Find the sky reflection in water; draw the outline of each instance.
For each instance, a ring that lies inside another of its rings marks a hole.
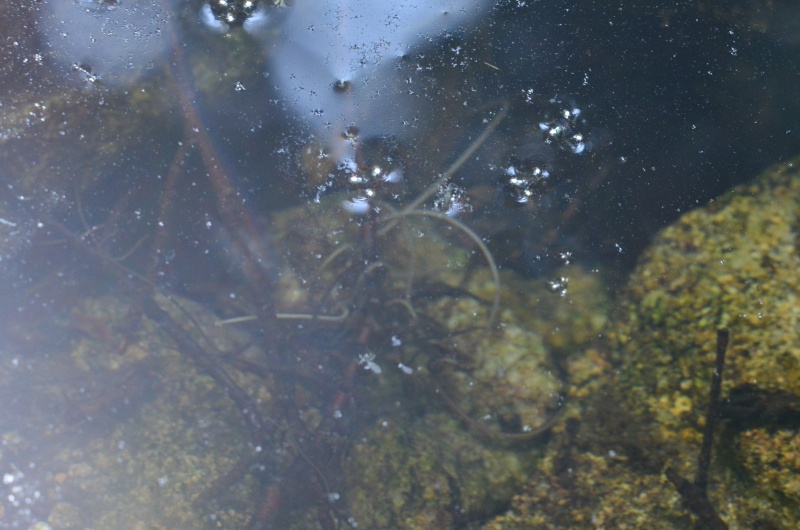
[[[329,1],[299,0],[288,6],[278,7],[261,4],[252,19],[245,23],[245,30],[264,47],[267,72],[277,85],[277,97],[309,126],[335,158],[353,157],[352,144],[343,139],[346,130],[353,127],[364,137],[384,135],[402,137],[429,114],[420,111],[420,99],[431,99],[431,94],[422,94],[414,82],[415,73],[414,54],[424,52],[442,35],[466,30],[474,20],[487,13],[493,2],[485,0],[443,0],[420,2]],[[170,9],[172,0],[159,0],[98,4],[89,0],[44,3],[39,27],[54,56],[70,73],[76,69],[95,76],[110,88],[123,88],[169,51],[170,41],[169,32],[181,26]],[[227,28],[210,19],[208,5],[196,11],[196,21],[222,34]]]
[[[413,169],[371,166],[363,181],[349,180],[360,192],[373,184],[400,209],[429,186],[502,109],[510,109],[503,122],[457,176],[424,205],[462,218],[490,248],[502,266],[544,276],[553,270],[537,266],[540,256],[551,256],[557,264],[610,270],[616,258],[630,265],[653,233],[675,217],[797,150],[796,41],[758,30],[758,24],[684,7],[567,3],[467,1],[403,2],[297,0],[284,7],[265,6],[242,28],[213,27],[201,2],[53,0],[36,4],[36,38],[21,39],[26,59],[0,66],[35,74],[25,80],[35,87],[30,97],[5,77],[8,95],[30,106],[30,134],[3,131],[4,158],[52,173],[53,191],[13,170],[0,207],[0,229],[15,231],[14,245],[36,249],[31,255],[3,246],[2,277],[26,298],[19,306],[57,315],[65,330],[56,338],[29,321],[12,329],[19,344],[47,344],[58,352],[79,332],[104,346],[119,339],[100,325],[113,313],[121,322],[127,297],[98,299],[96,312],[68,307],[97,297],[83,290],[103,276],[68,251],[41,214],[62,215],[80,238],[141,267],[158,223],[165,222],[174,238],[161,256],[166,288],[222,297],[232,304],[243,298],[225,237],[206,177],[209,165],[181,143],[185,117],[177,107],[175,83],[161,83],[182,66],[193,71],[191,93],[221,161],[259,222],[290,200],[309,204],[286,224],[301,228],[348,207],[350,226],[374,211],[366,192],[347,201],[324,201],[329,184],[300,182],[316,157],[357,174],[354,138],[398,141]],[[358,353],[374,379],[402,371],[404,377],[424,373],[376,349],[340,355],[353,361]],[[173,217],[161,220],[154,199],[164,190],[167,168],[185,158]],[[545,286],[567,305],[578,292],[578,274],[531,279],[520,292]],[[145,114],[128,93],[148,90],[166,94],[146,101],[164,106],[126,130],[117,123]],[[153,388],[143,386],[113,399],[146,407]],[[39,484],[39,473],[9,470],[8,485]],[[341,377],[347,372],[327,350],[314,363]],[[53,272],[59,289],[28,294],[27,288]],[[6,412],[7,423],[25,423],[25,410],[19,397]],[[49,150],[59,145],[92,162],[82,165]],[[414,342],[400,330],[391,338],[394,351]],[[30,439],[60,411],[60,407],[22,435]],[[174,40],[182,42],[184,63],[175,65]],[[30,373],[44,373],[47,362],[21,365]],[[85,439],[82,418],[73,438],[76,447]],[[84,143],[85,122],[101,132]],[[170,373],[152,384],[181,380],[182,374]],[[242,64],[229,61],[229,51],[241,52]],[[221,439],[237,428],[218,424]],[[12,356],[17,363],[0,375],[17,374],[19,354]],[[100,388],[93,406],[109,402]],[[111,415],[110,429],[129,417]],[[169,359],[176,373],[186,359]],[[404,196],[393,192],[405,185],[413,188]],[[55,208],[37,200],[52,195]],[[378,402],[355,411],[368,415]],[[15,106],[4,101],[3,117]],[[341,312],[324,315],[336,323]],[[289,183],[277,193],[280,177]]]

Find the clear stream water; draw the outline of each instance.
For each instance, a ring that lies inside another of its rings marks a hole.
[[[359,1],[214,2],[162,0],[10,0],[0,7],[0,347],[1,527],[42,528],[261,527],[344,527],[357,524],[346,490],[354,485],[342,463],[363,430],[403,394],[397,381],[375,386],[391,365],[397,378],[421,371],[408,358],[380,352],[414,341],[396,334],[418,320],[415,286],[424,300],[492,299],[492,289],[440,272],[476,266],[490,276],[486,261],[558,300],[570,300],[569,266],[596,272],[606,280],[597,291],[599,307],[623,285],[637,258],[659,229],[772,164],[792,159],[800,142],[800,10],[790,2],[558,2],[509,0]],[[167,293],[184,302],[160,305],[188,330],[221,318],[246,317],[214,339],[195,338],[202,353],[186,354],[187,347],[140,300]],[[419,222],[405,239],[388,239],[397,213]],[[409,238],[437,233],[409,266]],[[464,522],[475,525],[508,506],[509,496]],[[260,428],[241,411],[243,402],[263,408]],[[450,329],[436,317],[416,340]],[[299,235],[304,227],[324,242],[311,245]],[[261,460],[250,454],[265,449],[284,456]],[[335,413],[357,418],[332,428]],[[237,362],[208,361],[216,355],[242,356]],[[232,385],[248,396],[230,403]],[[227,473],[235,475],[225,488],[214,481]],[[326,494],[334,508],[317,507]],[[357,395],[381,402],[369,407]]]

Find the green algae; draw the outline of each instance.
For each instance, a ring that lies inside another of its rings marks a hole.
[[[622,317],[613,335],[620,347],[615,350],[615,361],[623,368],[619,382],[631,390],[627,401],[643,415],[652,419],[662,439],[674,444],[689,462],[692,448],[699,446],[713,361],[715,330],[729,328],[731,339],[723,381],[723,393],[746,383],[765,391],[777,391],[800,396],[800,360],[796,347],[800,285],[796,272],[800,263],[797,248],[800,184],[795,161],[773,167],[751,183],[735,189],[703,209],[690,212],[662,232],[645,255],[631,279],[625,302],[621,306]],[[793,461],[796,433],[780,432],[767,435],[765,429],[753,429],[735,437],[727,454],[733,461],[726,464],[744,467],[745,480],[731,473],[724,475],[716,499],[731,527],[746,528],[767,521],[785,527],[797,526],[800,498],[797,494],[798,467],[764,466],[764,461]],[[754,484],[752,489],[743,487],[743,481]]]
[[[360,441],[352,448],[345,471],[349,501],[356,521],[360,526],[377,529],[404,528],[454,528],[467,521],[484,517],[503,507],[536,462],[536,452],[515,451],[494,449],[465,434],[459,422],[447,414],[434,413],[408,423],[383,420],[377,425],[365,431]]]
[[[797,249],[800,180],[795,161],[775,166],[747,185],[737,187],[704,208],[687,213],[657,236],[641,259],[617,305],[616,319],[608,331],[608,358],[614,368],[584,387],[585,398],[574,404],[572,422],[546,449],[541,466],[513,501],[511,511],[486,525],[486,529],[545,528],[685,528],[697,523],[663,472],[669,466],[685,477],[694,477],[707,408],[717,329],[727,328],[731,335],[723,382],[723,396],[742,384],[794,396],[800,395],[796,330],[799,255]],[[800,517],[798,437],[795,429],[775,425],[733,430],[723,424],[717,433],[708,492],[712,505],[730,528],[795,528]]]

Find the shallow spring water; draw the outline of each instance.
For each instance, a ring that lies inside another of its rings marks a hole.
[[[797,41],[791,5],[736,2],[712,12],[701,6],[519,2],[292,2],[231,6],[193,2],[50,0],[35,5],[9,1],[0,10],[4,52],[0,64],[0,219],[3,328],[0,334],[4,392],[17,397],[3,421],[4,522],[12,527],[170,524],[175,527],[273,525],[398,525],[401,518],[367,494],[396,471],[366,464],[393,454],[410,469],[429,469],[406,453],[410,447],[427,447],[426,458],[446,463],[420,480],[434,485],[418,498],[402,473],[394,490],[409,494],[400,511],[424,528],[426,513],[446,527],[485,524],[508,508],[552,440],[538,439],[511,451],[479,429],[522,436],[544,424],[577,394],[573,365],[589,365],[603,331],[613,294],[654,234],[678,216],[797,153]],[[506,336],[463,338],[486,323],[497,288],[485,256],[502,272],[499,322]],[[161,302],[160,308],[196,335],[196,356],[156,310],[144,311],[141,299],[169,293],[181,302]],[[458,471],[477,454],[493,464],[485,476],[467,477]],[[263,292],[275,305],[273,323],[251,324]],[[241,388],[264,418],[249,421],[230,388]],[[429,439],[438,437],[460,447],[451,463]],[[80,491],[108,492],[108,503],[91,505]],[[130,394],[105,388],[136,379]],[[391,425],[409,434],[404,443],[391,435]],[[75,415],[102,417],[98,429]],[[502,483],[496,496],[484,494],[492,481]],[[242,318],[242,323],[215,326],[222,318]],[[260,450],[280,455],[259,461]],[[393,229],[393,211],[404,221]]]

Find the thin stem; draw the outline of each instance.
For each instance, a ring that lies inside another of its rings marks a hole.
[[[381,220],[388,223],[393,227],[404,218],[409,216],[428,217],[446,222],[466,234],[476,245],[483,255],[489,266],[493,279],[495,292],[492,307],[486,328],[491,329],[494,325],[499,308],[500,300],[500,283],[499,271],[492,254],[476,233],[466,225],[454,218],[437,211],[429,210],[420,210],[417,209],[409,211],[405,210],[399,213],[391,215]]]
[[[729,337],[729,330],[719,330],[717,336],[715,367],[712,378],[710,392],[709,405],[700,454],[698,458],[698,470],[695,480],[696,486],[705,490],[708,482],[708,475],[711,459],[713,436],[718,417],[720,400],[722,376]]]
[[[435,182],[418,197],[404,208],[400,213],[408,213],[417,209],[424,203],[438,192],[442,185],[450,179],[475,153],[495,130],[500,123],[505,117],[508,111],[509,106],[507,101],[502,101],[500,110],[481,133],[448,169],[437,178]],[[393,228],[394,224],[389,224],[378,230],[378,235],[382,235]]]
[[[349,311],[346,307],[342,307],[340,314],[325,314],[294,312],[280,312],[276,313],[276,317],[281,320],[307,320],[334,323],[344,322],[349,315]],[[222,326],[255,321],[259,318],[254,315],[245,315],[222,320],[214,321],[214,326]]]

